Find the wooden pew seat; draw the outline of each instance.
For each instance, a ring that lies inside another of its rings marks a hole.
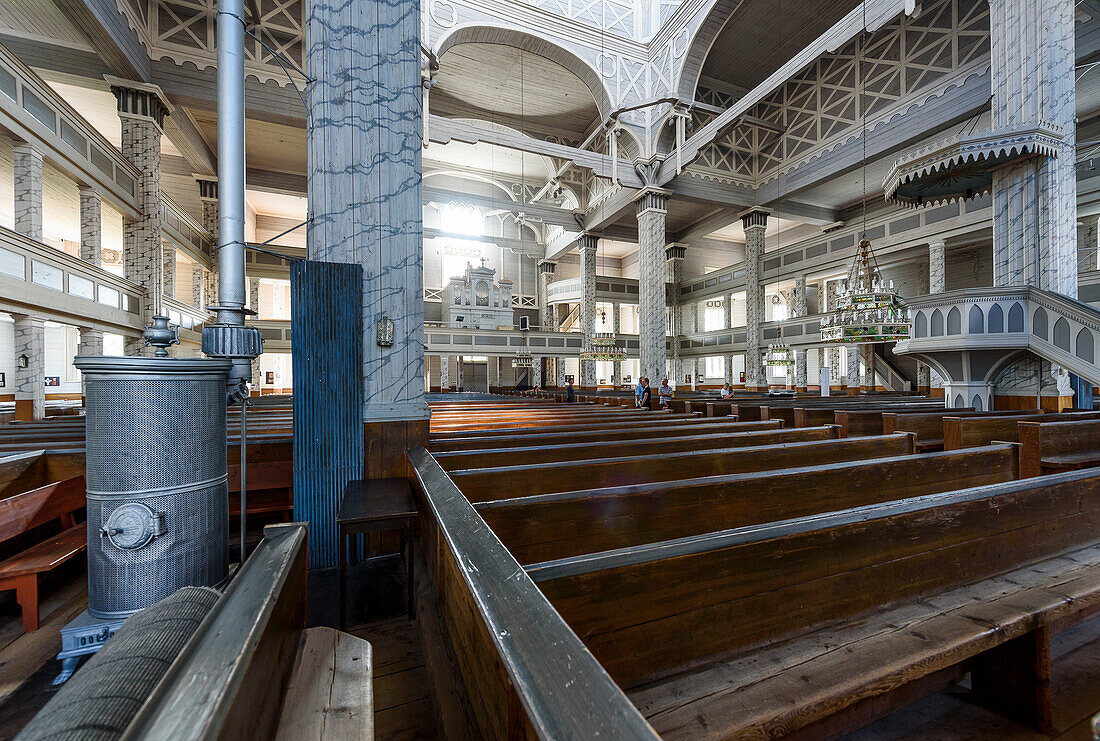
[[[59,521],[65,529],[59,534],[50,536],[12,556],[0,563],[0,590],[16,590],[16,599],[22,610],[23,629],[29,632],[39,628],[38,578],[40,574],[48,573],[84,551],[86,547],[86,524],[77,524],[75,514],[85,507],[85,479],[81,476],[34,489],[0,501],[0,544],[55,521]]]
[[[863,621],[836,626],[753,650],[706,666],[689,674],[655,682],[630,695],[663,739],[738,738],[770,738],[799,729],[805,737],[827,738],[881,716],[872,703],[890,687],[904,693],[893,705],[942,687],[971,670],[974,699],[1048,730],[1051,722],[1051,700],[1049,683],[1049,638],[1060,622],[1072,622],[1100,605],[1100,544],[1093,544],[992,578],[879,612]],[[1024,663],[1029,658],[1037,661],[1038,684],[1023,695],[993,696],[984,689],[1003,662]]]

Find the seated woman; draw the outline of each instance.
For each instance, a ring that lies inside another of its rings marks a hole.
[[[731,388],[729,383],[725,383],[720,391],[720,395],[722,399],[727,399],[731,398],[732,392]]]

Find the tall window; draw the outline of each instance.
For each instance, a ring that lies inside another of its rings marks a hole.
[[[441,264],[442,272],[440,285],[446,286],[451,278],[461,276],[465,273],[467,266],[478,264],[483,254],[483,245],[479,241],[456,238],[447,238],[443,243]],[[484,218],[479,208],[470,204],[450,202],[442,210],[440,216],[441,229],[445,232],[479,237],[484,235]]]
[[[706,378],[720,378],[724,377],[725,371],[725,358],[722,356],[708,356],[704,358],[704,374]]]
[[[723,305],[718,301],[708,301],[705,307],[704,322],[704,331],[711,331],[725,329],[725,315]],[[710,304],[717,304],[713,306]]]

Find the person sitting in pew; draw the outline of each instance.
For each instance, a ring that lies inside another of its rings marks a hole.
[[[571,381],[567,379],[566,388],[566,401],[570,403],[575,402],[575,391]]]
[[[732,395],[732,391],[729,383],[725,383],[720,391],[720,397],[723,399],[729,399]]]
[[[660,409],[669,409],[673,395],[673,390],[669,385],[668,378],[664,378],[658,390]]]
[[[643,377],[641,381],[642,390],[638,402],[638,408],[641,409],[652,410],[651,399],[651,389],[647,378]]]
[[[635,387],[636,407],[640,407],[642,395],[644,388],[645,377],[640,377]]]

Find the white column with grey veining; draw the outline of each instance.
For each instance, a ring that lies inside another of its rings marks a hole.
[[[1100,254],[1098,254],[1098,246],[1100,246],[1100,216],[1096,215],[1080,216],[1077,223],[1077,262],[1079,271],[1095,270],[1099,266]]]
[[[248,308],[257,313],[250,317],[254,320],[259,319],[259,299],[260,279],[257,277],[247,277],[249,293],[248,296]],[[251,375],[253,387],[258,390],[261,384],[260,355],[251,360]]]
[[[440,388],[441,392],[448,391],[451,383],[450,376],[450,369],[449,356],[445,355],[440,356]]]
[[[828,357],[827,364],[830,369],[830,385],[840,385],[840,346],[831,343],[828,348]],[[838,285],[838,281],[832,280],[825,283],[826,309],[827,312],[835,311],[839,300]]]
[[[768,214],[764,211],[757,210],[745,214],[742,218],[746,241],[745,253],[746,277],[746,342],[745,365],[746,388],[752,390],[767,389],[767,383],[761,360],[761,340],[760,325],[763,320],[762,294],[759,274],[760,262],[763,255]]]
[[[618,339],[621,329],[621,302],[616,301],[612,303],[612,332]],[[622,384],[622,361],[615,361],[613,364],[613,385],[617,386]],[[622,341],[618,340],[621,346]]]
[[[1039,3],[1032,0],[990,0],[991,60],[991,129],[1010,138],[1014,133],[1038,127],[1057,127],[1061,132],[1057,156],[1037,156],[993,171],[993,224],[994,284],[998,286],[1026,285],[1077,297],[1076,216],[1075,4],[1066,0]]]
[[[365,421],[418,420],[430,417],[424,390],[422,183],[422,97],[420,4],[409,0],[341,2],[306,0],[306,70],[313,80],[307,87],[309,118],[307,129],[307,187],[311,217],[307,230],[307,254],[313,259],[363,265],[363,400]],[[380,347],[375,340],[378,322],[385,316],[394,322],[393,347]]]
[[[532,370],[532,385],[535,387],[542,387],[543,383],[542,375],[543,357],[541,356],[534,356],[534,366]],[[564,386],[564,382],[560,385]]]
[[[596,278],[597,270],[596,261],[598,245],[597,235],[583,234],[580,239],[579,248],[581,267],[581,281],[582,285],[580,315],[584,349],[592,349],[595,331],[596,311]],[[580,386],[584,388],[596,388],[595,361],[580,361]]]
[[[549,303],[548,288],[554,278],[556,263],[551,261],[539,261],[538,266],[539,273],[538,284],[539,324],[542,331],[554,331],[557,327],[554,317],[553,306]]]
[[[177,278],[176,267],[177,263],[176,258],[176,250],[174,246],[168,245],[163,245],[162,270],[162,281],[163,295],[174,300],[176,297],[176,284]]]
[[[808,314],[806,280],[805,273],[796,277],[791,297],[792,317],[804,317]],[[807,363],[806,350],[799,348],[794,348],[795,357],[794,384],[797,390],[804,391],[808,385],[807,372]]]
[[[137,186],[138,217],[125,219],[123,236],[124,252],[123,257],[125,277],[142,288],[142,316],[144,324],[151,324],[153,315],[162,312],[162,283],[161,142],[164,118],[168,115],[167,102],[157,88],[139,83],[112,81],[111,90],[115,96],[121,124],[121,152],[141,173]],[[146,353],[141,336],[127,338],[125,343],[127,355],[141,355]]]
[[[682,327],[682,315],[680,285],[682,279],[683,263],[686,256],[686,245],[678,243],[667,245],[665,252],[666,260],[666,281],[670,287],[667,298],[670,304],[668,311],[669,319],[668,323],[672,352],[670,376],[673,388],[678,385],[683,374],[683,365],[680,352],[680,335],[683,334]]]
[[[203,176],[196,179],[200,191],[201,213],[201,222],[204,227],[212,236],[215,247],[219,244],[218,205],[218,182],[215,176]],[[203,303],[201,307],[217,305],[217,252],[215,248],[210,270],[206,273]]]
[[[928,293],[932,294],[945,292],[946,288],[945,242],[941,239],[930,241],[928,246],[929,252]]]
[[[82,187],[79,191],[80,225],[80,258],[97,268],[101,266],[102,256],[102,196],[96,189],[88,187]]]
[[[861,385],[871,391],[875,390],[875,359],[874,346],[871,344],[865,344],[860,346],[860,358],[863,368],[863,373],[861,381]]]
[[[14,192],[14,231],[36,241],[43,241],[43,153],[34,144],[20,143],[13,145]]]
[[[554,366],[557,376],[557,380],[556,384],[558,388],[564,389],[566,385],[566,366],[563,358],[556,358]]]
[[[734,299],[732,293],[728,293],[722,296],[724,317],[723,326],[726,329],[733,329],[733,309]]]
[[[649,190],[644,192],[636,204],[637,212],[639,243],[639,336],[640,376],[659,380],[664,374],[666,362],[666,330],[667,318],[666,307],[665,224],[668,198],[665,193]]]
[[[18,419],[43,419],[45,415],[45,335],[44,318],[24,315],[12,315],[14,320],[15,392]],[[21,359],[26,358],[26,367],[21,367]]]
[[[78,355],[85,356],[102,356],[104,352],[104,332],[95,328],[85,327],[79,327],[79,334]],[[81,373],[81,385],[82,395],[85,395],[86,384],[84,375]]]
[[[724,381],[732,386],[735,382],[734,375],[734,354],[726,354],[724,357]]]
[[[860,369],[860,354],[859,347],[854,345],[845,345],[846,355],[846,386],[850,394],[854,390],[858,392],[861,384]]]
[[[192,267],[191,282],[191,304],[197,309],[202,309],[204,300],[204,292],[206,269],[201,265],[195,263]]]

